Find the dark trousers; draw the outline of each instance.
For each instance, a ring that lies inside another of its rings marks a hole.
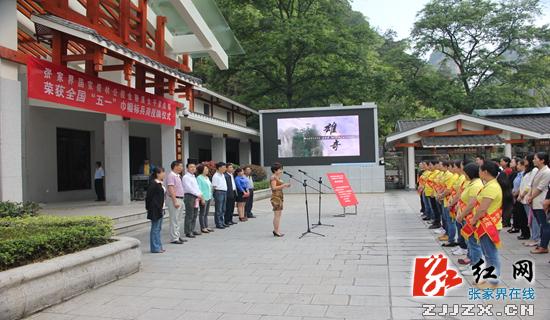
[[[421,208],[420,212],[426,214],[426,211],[423,198],[423,194],[420,194],[420,200]]]
[[[215,191],[214,193],[215,217],[214,217],[216,227],[223,227],[225,223],[224,219],[226,208],[226,191]]]
[[[504,227],[506,227],[510,226],[511,222],[512,214],[512,210],[508,209],[508,210],[503,211],[502,218],[502,223]]]
[[[94,185],[97,198],[97,200],[102,201],[106,200],[105,199],[104,184],[104,179],[95,179],[94,181]]]
[[[185,235],[192,234],[195,228],[197,218],[198,214],[198,208],[195,208],[195,201],[198,198],[189,194],[185,194],[184,199],[185,212],[184,225],[184,231]]]
[[[520,230],[521,231],[521,235],[528,238],[530,237],[530,230],[528,224],[528,219],[527,214],[525,211],[525,207],[521,202],[517,201],[514,203],[513,210],[513,227]]]
[[[245,209],[245,213],[246,217],[250,217],[253,215],[252,212],[253,203],[254,189],[249,189],[249,196],[246,200]]]
[[[441,213],[440,206],[436,198],[434,197],[429,197],[431,208],[434,215],[433,219],[433,223],[441,226]]]
[[[235,208],[235,203],[236,197],[235,192],[231,191],[227,192],[225,217],[224,218],[225,224],[228,224],[228,222],[232,222]]]
[[[550,241],[550,224],[548,223],[545,211],[542,209],[533,209],[533,211],[534,215],[538,222],[540,227],[541,233],[540,247],[547,249]]]

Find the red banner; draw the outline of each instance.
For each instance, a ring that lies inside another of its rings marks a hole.
[[[28,81],[28,97],[32,98],[89,110],[157,123],[175,126],[176,121],[176,110],[178,102],[109,81],[95,77],[46,61],[34,58],[29,58],[27,63]]]
[[[342,207],[353,206],[358,204],[358,202],[354,192],[352,189],[346,176],[344,173],[327,173],[327,176],[334,191]]]

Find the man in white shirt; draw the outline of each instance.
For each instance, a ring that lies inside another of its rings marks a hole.
[[[105,201],[104,182],[104,170],[102,167],[102,163],[99,161],[96,162],[96,167],[94,175],[94,182],[95,190],[97,198],[96,201]]]
[[[541,234],[540,243],[535,249],[530,252],[533,254],[541,254],[548,253],[548,247],[550,240],[550,224],[548,223],[546,214],[543,205],[549,187],[550,179],[550,168],[548,168],[549,157],[547,153],[543,152],[539,152],[535,156],[533,161],[535,165],[539,170],[533,178],[530,193],[528,200],[533,210],[533,213],[540,226]]]
[[[212,185],[214,189],[213,198],[214,196],[215,210],[215,222],[216,228],[220,229],[224,229],[225,227],[224,215],[226,210],[226,199],[227,185],[226,180],[224,174],[226,170],[226,164],[223,162],[218,162],[216,165],[217,172],[212,176]]]
[[[182,177],[182,182],[184,193],[185,218],[184,221],[184,232],[187,238],[195,238],[196,235],[200,235],[200,233],[195,231],[195,226],[198,215],[199,203],[202,199],[202,194],[200,191],[197,180],[195,175],[196,169],[196,165],[193,163],[187,163],[186,167],[188,172]]]

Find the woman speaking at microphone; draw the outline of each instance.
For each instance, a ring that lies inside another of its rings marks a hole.
[[[280,233],[280,223],[283,207],[283,203],[284,199],[283,194],[283,189],[290,187],[290,183],[284,183],[281,179],[283,172],[283,165],[279,163],[275,163],[271,166],[271,170],[273,174],[270,179],[270,186],[272,191],[271,202],[273,209],[274,213],[273,224],[273,237],[281,237],[285,234]]]

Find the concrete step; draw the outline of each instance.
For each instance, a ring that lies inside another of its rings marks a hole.
[[[130,232],[138,230],[148,225],[150,222],[147,218],[147,213],[144,208],[143,212],[135,213],[117,217],[113,218],[114,228],[114,233],[117,235],[121,235]],[[260,190],[254,193],[254,202],[269,198],[272,193],[268,190]],[[214,207],[215,206],[211,205],[209,215],[214,215]]]

